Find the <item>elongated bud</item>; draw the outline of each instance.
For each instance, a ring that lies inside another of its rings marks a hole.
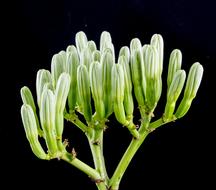
[[[182,55],[180,50],[176,49],[174,50],[173,50],[170,56],[169,62],[168,73],[167,82],[168,90],[173,80],[173,78],[176,72],[181,69],[182,61]]]
[[[102,81],[104,96],[103,94],[103,99],[105,110],[105,117],[107,118],[113,111],[112,94],[111,86],[113,85],[111,83],[112,79],[112,68],[114,64],[113,56],[111,50],[107,49],[103,54],[103,55],[101,59],[102,71]]]
[[[137,50],[141,51],[142,47],[142,45],[139,39],[137,38],[135,38],[131,40],[130,45],[130,49],[132,55],[136,49]]]
[[[70,86],[70,90],[68,96],[68,100],[69,112],[72,113],[75,109],[76,104],[77,100],[77,70],[79,63],[79,59],[77,51],[75,47],[76,46],[71,46],[70,49],[68,47],[67,52],[67,59],[66,63],[67,67],[67,73],[69,73],[71,80]]]
[[[105,115],[105,109],[103,99],[103,92],[102,69],[102,65],[98,62],[93,62],[90,67],[90,80],[91,90],[94,101],[97,116],[99,119],[103,119]]]
[[[57,146],[55,124],[55,97],[52,91],[48,89],[44,89],[43,93],[42,94],[41,102],[40,117],[42,127],[44,134],[45,139],[47,147],[48,147],[49,153],[52,156],[56,154],[58,150]]]
[[[39,121],[37,116],[36,109],[33,97],[31,92],[29,88],[25,86],[23,88],[22,86],[20,93],[21,91],[21,95],[23,103],[26,104],[30,105],[34,113],[35,118],[36,122],[39,135],[42,136],[43,133],[40,127]]]
[[[96,45],[94,41],[88,41],[87,46],[87,47],[91,52],[92,53],[97,50],[97,49]]]
[[[76,46],[79,54],[80,55],[84,48],[85,49],[87,46],[88,40],[84,32],[82,31],[81,31],[77,33],[75,37]]]
[[[89,72],[90,64],[91,64],[93,60],[93,56],[90,50],[91,49],[86,48],[84,49],[83,49],[80,55],[80,64],[82,64],[86,66]]]
[[[55,118],[56,122],[55,124],[56,130],[56,134],[58,139],[62,139],[61,138],[63,132],[64,122],[64,111],[68,94],[69,92],[70,87],[70,83],[71,79],[70,80],[70,75],[66,73],[62,73],[59,78],[56,86],[55,97],[55,101],[56,101],[55,105],[56,111]]]
[[[146,89],[145,93],[146,103],[149,110],[150,111],[155,108],[156,105],[160,97],[162,89],[162,85],[160,71],[160,67],[158,54],[157,50],[154,46],[148,45],[147,45],[143,47],[143,54],[145,69],[146,85]]]
[[[124,104],[125,110],[127,117],[132,117],[134,108],[132,93],[132,88],[131,73],[129,63],[125,57],[124,55],[123,55],[119,57],[118,63],[121,65],[122,65],[124,73],[124,82],[125,86],[124,97]]]
[[[162,36],[159,34],[154,34],[151,39],[151,40],[150,44],[155,47],[158,53],[159,63],[159,71],[160,75],[162,74],[163,66],[163,60],[164,48],[164,44]]]
[[[134,85],[134,90],[135,96],[139,105],[139,106],[143,107],[145,103],[145,99],[144,94],[146,86],[146,80],[144,74],[145,72],[144,65],[141,52],[140,50],[135,50],[131,55],[131,65],[132,81]]]
[[[186,85],[184,93],[184,96],[175,114],[176,117],[179,118],[183,117],[186,114],[190,107],[192,102],[196,95],[202,79],[203,73],[203,68],[201,64],[197,62],[193,64],[190,69]]]
[[[164,120],[172,119],[176,103],[177,100],[183,88],[186,76],[186,74],[184,70],[178,70],[174,75],[173,80],[168,91],[167,96],[167,101],[164,114]]]
[[[105,50],[106,48],[110,48],[109,45],[110,43],[111,45],[112,41],[110,33],[106,31],[105,31],[101,33],[100,42],[100,50],[101,52]]]
[[[93,61],[96,61],[100,62],[101,58],[101,55],[99,50],[95,50],[93,53],[92,58],[93,56]]]
[[[124,56],[126,60],[127,64],[129,64],[130,60],[130,51],[128,47],[127,46],[123,46],[120,50],[119,54],[119,58],[120,56]]]
[[[63,54],[63,51],[59,53],[54,55],[51,62],[51,72],[53,80],[53,86],[55,87],[59,77],[62,74],[60,73],[66,72],[66,60],[65,51]]]
[[[41,106],[40,107],[41,103],[41,97],[45,84],[50,84],[52,87],[52,77],[49,71],[47,70],[41,69],[43,70],[40,70],[37,72],[36,85],[37,101],[39,109]]]
[[[27,104],[23,104],[21,108],[21,114],[23,125],[25,130],[26,136],[30,144],[31,148],[33,152],[38,158],[43,159],[48,159],[48,155],[45,153],[38,140],[38,134],[37,125],[34,114],[33,110],[31,106]]]
[[[79,65],[78,68],[77,73],[77,77],[78,91],[80,102],[79,102],[83,112],[84,116],[88,123],[89,122],[90,122],[92,118],[91,98],[90,90],[90,86],[89,77],[87,69],[85,65]]]

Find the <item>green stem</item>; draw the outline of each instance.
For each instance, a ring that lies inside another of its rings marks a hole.
[[[153,130],[156,129],[161,126],[168,123],[176,120],[176,119],[174,116],[172,119],[165,121],[164,122],[163,118],[161,118],[151,123],[150,122],[149,129],[149,130]]]

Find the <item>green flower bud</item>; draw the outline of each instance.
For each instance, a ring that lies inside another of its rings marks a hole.
[[[144,74],[145,72],[144,65],[141,52],[140,50],[135,50],[131,55],[131,65],[132,81],[134,85],[134,90],[135,96],[139,105],[139,106],[143,107],[145,103],[145,99],[144,94],[146,86],[146,82]]]
[[[137,50],[141,51],[142,47],[142,45],[139,39],[137,38],[135,38],[131,40],[130,45],[130,49],[132,55],[136,49]]]
[[[48,89],[44,89],[44,90],[42,94],[41,100],[40,119],[42,127],[44,133],[44,137],[46,142],[47,148],[48,146],[49,154],[54,157],[58,150],[57,145],[56,133],[55,124],[55,97],[52,91]]]
[[[56,112],[55,116],[56,124],[55,122],[56,132],[57,138],[60,139],[62,135],[63,131],[64,123],[64,111],[68,94],[69,92],[70,87],[70,83],[71,79],[70,80],[70,75],[66,73],[62,73],[59,78],[57,82],[55,94],[55,96],[56,104],[55,102]]]
[[[94,41],[88,41],[87,46],[87,47],[91,52],[92,53],[97,50],[97,49],[96,45]]]
[[[82,105],[78,105],[80,106],[83,112],[84,116],[88,123],[89,122],[90,122],[92,118],[91,98],[90,89],[89,75],[88,74],[87,67],[84,65],[80,65],[78,66],[77,75],[77,83],[79,99],[81,101],[77,102]]]
[[[83,49],[80,55],[80,64],[82,64],[86,66],[89,72],[90,64],[91,64],[93,60],[93,56],[90,49],[86,48],[84,49]]]
[[[95,50],[93,53],[92,58],[93,56],[93,61],[96,61],[100,62],[101,56],[100,51],[99,50]]]
[[[59,77],[61,74],[62,73],[66,71],[66,58],[65,51],[64,53],[63,51],[59,53],[54,55],[51,62],[51,72],[53,80],[53,86],[55,87]]]
[[[36,109],[36,108],[32,94],[29,88],[25,86],[23,88],[22,86],[20,93],[21,91],[21,95],[23,103],[26,104],[30,105],[34,113],[35,118],[36,122],[39,135],[42,136],[43,133],[40,127],[39,121],[37,116]]]
[[[181,69],[182,59],[182,55],[180,50],[176,49],[174,50],[173,50],[170,56],[169,62],[168,73],[167,82],[168,90],[173,80],[173,78],[176,72]]]
[[[145,68],[146,86],[145,96],[146,100],[146,104],[150,112],[151,111],[155,108],[155,107],[160,97],[162,89],[162,84],[160,72],[160,67],[158,54],[157,49],[153,46],[149,45],[145,45],[143,48],[143,56]]]
[[[168,91],[167,96],[167,101],[164,114],[164,120],[172,119],[174,110],[175,108],[176,102],[183,88],[186,76],[186,74],[184,70],[178,70],[174,75],[173,80]]]
[[[124,56],[126,60],[127,64],[129,64],[130,60],[130,51],[128,47],[127,46],[123,46],[120,50],[119,54],[119,58],[120,56]]]
[[[45,153],[38,140],[38,134],[37,125],[33,110],[31,106],[27,104],[23,104],[21,108],[21,114],[22,120],[24,127],[26,135],[27,138],[30,144],[31,148],[33,152],[38,158],[43,159],[48,159],[48,155]]]
[[[176,117],[179,118],[183,117],[188,111],[190,107],[192,102],[196,95],[202,79],[203,73],[203,68],[201,64],[197,62],[193,64],[190,69],[186,85],[184,93],[184,96],[175,114]]]
[[[110,33],[106,31],[102,32],[100,39],[100,50],[101,52],[105,50],[106,48],[110,48],[109,45],[110,44],[112,44],[112,41]]]
[[[162,74],[163,66],[163,60],[164,48],[164,44],[162,36],[159,34],[154,34],[151,39],[151,40],[150,44],[155,47],[158,53],[159,65],[159,71],[160,75]]]
[[[41,105],[41,97],[45,84],[49,84],[52,85],[52,77],[49,71],[47,70],[41,69],[43,70],[39,70],[37,73],[36,84],[36,88],[37,98],[38,106],[40,109]]]
[[[81,31],[77,33],[75,37],[76,46],[79,54],[80,55],[83,50],[87,47],[88,40],[84,32]]]
[[[90,82],[92,95],[94,100],[95,108],[97,116],[99,119],[103,119],[105,115],[105,111],[103,99],[103,89],[102,72],[102,65],[98,62],[93,62],[90,67]]]
[[[111,83],[112,79],[112,68],[114,64],[114,60],[113,57],[112,52],[110,49],[106,49],[106,51],[104,51],[101,59],[102,71],[102,75],[103,91],[104,96],[103,94],[104,101],[103,99],[105,110],[105,115],[106,119],[109,115],[111,115],[113,111],[112,96],[112,91],[110,90],[112,85]]]
[[[69,74],[71,78],[70,89],[68,96],[68,101],[69,111],[71,114],[74,110],[76,105],[77,99],[77,70],[79,63],[79,59],[77,51],[74,45],[69,48],[67,48],[67,62],[66,60],[67,69],[66,69]]]
[[[121,65],[122,65],[124,73],[124,82],[125,86],[124,97],[124,104],[125,110],[127,117],[132,117],[134,108],[132,93],[132,88],[131,73],[129,63],[125,57],[125,55],[124,57],[123,55],[119,57],[118,63]]]

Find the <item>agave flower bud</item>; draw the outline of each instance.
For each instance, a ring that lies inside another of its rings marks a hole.
[[[145,69],[146,85],[146,89],[145,93],[146,103],[149,110],[153,110],[155,107],[160,97],[162,89],[162,85],[160,71],[160,67],[158,54],[157,49],[153,46],[149,45],[145,45],[143,48],[143,54]]]
[[[56,111],[55,118],[56,122],[55,124],[56,130],[56,134],[58,139],[62,139],[61,138],[63,132],[64,122],[64,111],[68,94],[69,92],[70,87],[70,83],[71,79],[70,80],[70,75],[66,73],[62,73],[59,78],[57,82],[55,94],[55,98],[56,104],[55,102]]]
[[[31,92],[29,88],[25,86],[23,88],[22,86],[20,93],[21,91],[21,95],[23,103],[26,104],[30,105],[34,113],[35,118],[36,122],[39,135],[42,136],[43,133],[40,127],[38,119],[36,112],[36,109],[33,97]]]
[[[77,99],[77,70],[79,63],[79,59],[77,51],[74,45],[69,48],[67,48],[67,62],[66,60],[67,69],[66,69],[69,74],[71,78],[70,89],[68,96],[68,100],[69,112],[73,112],[75,108]]]
[[[100,39],[100,50],[101,52],[105,50],[105,49],[110,47],[107,46],[110,46],[108,45],[112,43],[112,41],[111,36],[109,32],[105,31],[103,32],[102,33]]]
[[[49,152],[50,155],[54,155],[56,154],[58,150],[57,145],[56,133],[55,124],[55,97],[52,91],[48,89],[44,89],[43,93],[42,94],[41,101],[40,118],[42,127],[44,134],[44,136]]]
[[[179,118],[183,117],[186,114],[190,107],[192,102],[196,95],[202,79],[203,73],[203,68],[201,64],[197,62],[193,64],[190,69],[186,85],[184,93],[184,96],[175,114],[176,117]]]
[[[90,80],[91,90],[94,101],[96,112],[96,114],[99,119],[103,119],[105,115],[105,111],[103,99],[103,92],[102,69],[102,65],[98,62],[93,62],[90,67]]]
[[[114,62],[111,50],[107,49],[108,50],[104,51],[101,59],[102,71],[102,79],[103,91],[103,95],[104,101],[103,99],[105,110],[105,117],[107,118],[113,111],[112,96],[112,92],[111,88],[112,84],[111,85],[112,73],[112,68],[114,64]]]
[[[121,65],[122,65],[124,73],[124,82],[125,86],[124,97],[124,104],[125,110],[127,117],[132,117],[134,108],[132,93],[132,88],[131,73],[129,65],[129,63],[125,57],[124,55],[123,55],[119,57],[118,63]]]
[[[23,104],[21,108],[21,114],[22,120],[24,127],[26,135],[27,138],[30,144],[31,148],[33,152],[38,158],[43,159],[48,159],[48,155],[45,153],[38,140],[38,134],[37,125],[33,110],[31,106],[27,104]]]
[[[183,88],[186,76],[186,74],[184,70],[178,70],[174,75],[173,80],[168,91],[167,96],[167,101],[164,114],[164,117],[163,117],[165,121],[172,118],[176,103],[177,100]]]
[[[75,37],[75,41],[76,45],[79,55],[80,55],[84,48],[85,49],[87,46],[88,40],[84,32],[81,31],[77,33]]]
[[[129,64],[130,60],[130,51],[128,47],[127,46],[123,46],[120,50],[119,55],[119,57],[124,56],[125,58],[127,63]]]
[[[173,78],[176,72],[181,69],[182,59],[182,55],[180,50],[176,49],[174,50],[173,50],[170,56],[169,62],[168,73],[167,82],[168,90],[173,80]]]
[[[47,70],[41,69],[43,70],[39,70],[37,73],[36,83],[36,87],[37,101],[39,109],[41,106],[40,107],[41,103],[41,97],[44,87],[45,84],[49,84],[52,85],[52,77],[49,71]]]
[[[159,63],[159,71],[160,75],[162,74],[163,66],[163,60],[164,48],[164,44],[162,36],[159,34],[154,34],[151,39],[151,40],[150,44],[156,48],[158,53]]]
[[[92,58],[93,56],[93,61],[96,61],[100,62],[101,56],[100,51],[99,50],[95,50],[93,53]]]
[[[143,107],[145,103],[145,99],[144,94],[146,86],[146,82],[144,74],[145,72],[144,65],[141,52],[140,50],[134,50],[134,51],[131,55],[131,65],[132,81],[134,85],[134,90],[135,96],[139,105],[139,106]]]
[[[89,71],[90,65],[92,63],[93,59],[93,57],[90,49],[88,48],[84,48],[86,49],[83,49],[80,55],[80,64],[82,64],[86,66]]]
[[[84,116],[87,122],[90,122],[92,118],[91,98],[90,89],[89,75],[88,74],[87,67],[84,65],[80,65],[78,66],[77,75],[77,80],[79,99],[80,101],[78,103],[82,104],[78,106],[81,106]]]
[[[61,52],[59,53],[54,55],[51,62],[51,72],[53,80],[53,86],[55,87],[59,77],[61,74],[62,73],[66,71],[66,58],[63,52]]]
[[[96,45],[94,41],[88,41],[87,46],[87,47],[91,52],[92,53],[97,50],[97,49]]]
[[[137,38],[135,38],[131,40],[130,44],[130,48],[131,54],[133,54],[135,50],[141,50],[142,49],[142,45],[139,39]]]

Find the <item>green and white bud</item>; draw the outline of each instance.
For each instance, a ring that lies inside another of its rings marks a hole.
[[[75,41],[79,56],[80,54],[81,56],[81,52],[87,47],[88,40],[86,34],[82,31],[81,31],[77,33],[75,37]]]
[[[93,53],[92,58],[93,56],[93,61],[96,61],[100,62],[101,58],[101,54],[99,50],[95,50]]]
[[[137,38],[135,38],[131,40],[130,45],[130,50],[131,54],[135,53],[133,52],[137,50],[141,51],[142,47],[142,45],[139,39]]]
[[[196,95],[202,79],[203,74],[203,70],[204,72],[202,65],[199,63],[197,62],[193,64],[190,69],[186,85],[184,93],[184,96],[175,114],[176,118],[180,118],[184,116],[188,111],[190,107],[192,102]]]
[[[120,56],[124,56],[126,60],[126,61],[129,65],[130,59],[130,51],[128,47],[127,46],[123,46],[120,50],[119,54],[119,58]]]
[[[77,102],[82,105],[78,105],[80,106],[82,111],[83,111],[84,116],[87,122],[90,122],[92,118],[91,98],[90,87],[89,75],[88,74],[87,67],[84,65],[82,64],[78,66],[77,75],[77,83],[79,99],[81,101]]]
[[[165,122],[166,120],[172,119],[175,108],[176,102],[183,88],[186,77],[186,74],[184,70],[178,70],[174,75],[173,80],[168,91],[167,96],[167,101],[163,118]]]
[[[162,74],[163,66],[163,62],[164,48],[164,44],[162,36],[159,34],[154,34],[151,39],[151,40],[150,44],[156,48],[158,53],[159,63],[159,71],[160,75]]]
[[[100,42],[100,50],[101,52],[105,50],[106,48],[110,48],[109,45],[110,44],[112,44],[112,41],[110,33],[106,31],[105,31],[101,33]]]
[[[32,94],[29,88],[25,86],[23,88],[22,86],[20,93],[21,93],[21,97],[24,104],[26,104],[30,105],[34,113],[35,118],[36,122],[39,135],[42,136],[43,133],[40,127],[39,121],[37,116],[36,109],[36,108]]]
[[[51,84],[48,86],[52,86],[52,77],[49,71],[44,69],[42,69],[37,72],[36,85],[36,89],[37,99],[38,107],[41,108],[41,97],[45,84]]]
[[[102,66],[99,62],[93,62],[90,67],[90,83],[92,95],[93,96],[96,113],[97,116],[99,120],[103,119],[105,116],[105,109],[103,99],[103,89]]]
[[[87,46],[87,47],[91,52],[92,53],[97,50],[97,49],[96,45],[94,41],[88,41]]]
[[[21,108],[21,114],[23,125],[25,130],[26,136],[30,144],[31,148],[33,152],[38,158],[43,159],[48,159],[48,156],[44,151],[39,142],[38,138],[38,134],[37,125],[33,110],[31,106],[27,104],[23,104]]]
[[[80,64],[82,64],[86,66],[89,72],[90,64],[91,64],[93,60],[93,56],[90,49],[88,48],[84,48],[86,49],[83,49],[80,55]]]
[[[48,89],[44,89],[43,93],[42,94],[41,100],[40,119],[42,127],[44,133],[44,137],[46,142],[47,148],[48,146],[49,154],[54,157],[58,150],[57,143],[56,133],[55,124],[55,97],[52,91]]]
[[[174,50],[173,50],[170,56],[169,62],[168,73],[167,80],[167,84],[168,90],[173,80],[173,78],[176,72],[181,69],[182,61],[182,54],[180,50],[176,49]]]

